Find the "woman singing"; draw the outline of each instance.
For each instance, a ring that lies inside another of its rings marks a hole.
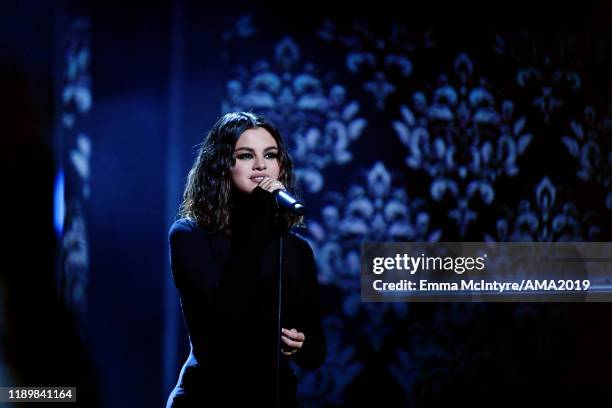
[[[225,114],[209,132],[189,173],[178,220],[171,227],[169,235],[172,274],[178,290],[192,350],[183,366],[176,386],[169,398],[167,407],[224,406],[243,404],[270,407],[276,405],[277,369],[280,407],[297,406],[296,379],[289,364],[289,358],[303,368],[316,368],[322,364],[326,355],[326,345],[321,325],[317,276],[312,250],[306,241],[289,230],[301,222],[300,217],[278,210],[273,191],[278,190],[294,190],[296,185],[292,162],[277,129],[263,117],[252,113],[238,112]],[[283,244],[281,330],[277,329],[279,243],[281,235]],[[277,368],[279,336],[281,357]]]

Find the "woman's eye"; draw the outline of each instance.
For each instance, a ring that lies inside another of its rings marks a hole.
[[[236,155],[236,158],[240,160],[249,160],[253,158],[253,154],[249,153],[244,153]],[[264,158],[268,160],[273,160],[277,158],[279,154],[275,153],[265,153]]]

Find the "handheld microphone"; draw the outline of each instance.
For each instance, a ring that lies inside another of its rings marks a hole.
[[[275,190],[274,193],[278,207],[294,214],[300,216],[304,215],[305,211],[305,206],[299,201],[292,196],[285,190]]]

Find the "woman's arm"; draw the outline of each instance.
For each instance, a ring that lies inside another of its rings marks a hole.
[[[304,282],[304,292],[306,303],[306,317],[304,333],[305,337],[302,347],[295,353],[291,355],[294,360],[301,368],[313,369],[319,367],[325,360],[327,351],[325,338],[321,322],[319,286],[317,277],[316,266],[312,250],[306,241],[300,240],[303,248],[300,252],[303,259],[303,264],[302,275]]]
[[[169,232],[170,264],[174,281],[180,295],[188,289],[196,289],[200,291],[204,291],[211,286],[208,278],[210,274],[206,273],[212,264],[212,257],[209,250],[208,233],[199,229],[186,219],[180,219],[173,224]]]
[[[214,276],[214,263],[210,252],[209,237],[208,233],[198,228],[189,221],[182,219],[175,222],[171,228],[169,234],[170,263],[173,279],[179,295],[183,314],[189,335],[196,352],[200,350],[205,342],[210,316],[210,302]]]

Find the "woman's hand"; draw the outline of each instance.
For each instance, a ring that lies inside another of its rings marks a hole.
[[[283,184],[279,181],[275,179],[268,177],[264,177],[264,179],[259,183],[259,187],[271,193],[272,193],[277,190],[285,190],[285,188]]]
[[[290,330],[282,328],[282,332],[281,339],[285,343],[285,347],[281,347],[281,351],[284,355],[289,356],[301,349],[305,340],[305,336],[304,333],[297,331],[294,327]]]

